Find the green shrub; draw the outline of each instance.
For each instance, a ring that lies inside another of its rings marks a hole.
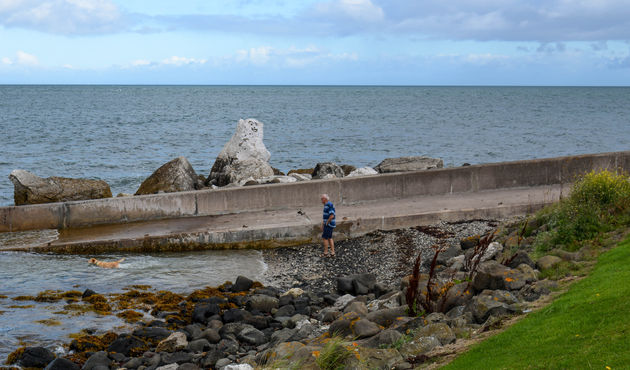
[[[630,223],[630,180],[627,174],[603,170],[598,172],[593,171],[583,176],[574,183],[569,196],[558,203],[540,212],[535,218],[549,225],[549,232],[539,235],[537,242],[538,249],[545,251],[557,245],[564,245],[567,249],[572,250],[579,248],[579,242],[593,238],[602,232],[610,231],[617,226]]]

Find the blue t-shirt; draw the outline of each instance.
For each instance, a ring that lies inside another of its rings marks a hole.
[[[333,228],[336,226],[336,215],[334,206],[332,202],[328,201],[324,206],[323,212],[323,216],[324,226],[328,220],[328,219],[331,214],[334,215],[333,217],[327,225]]]

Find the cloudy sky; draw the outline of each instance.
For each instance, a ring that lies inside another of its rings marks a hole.
[[[245,0],[0,0],[0,84],[26,83],[189,84],[328,84],[419,85],[630,85],[630,0]]]

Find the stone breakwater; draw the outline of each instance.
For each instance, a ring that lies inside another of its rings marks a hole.
[[[551,268],[560,261],[560,257],[546,256],[535,262],[525,252],[542,226],[530,223],[527,237],[522,233],[523,221],[500,226],[496,221],[477,221],[468,223],[453,223],[375,233],[339,243],[337,258],[318,258],[319,245],[301,249],[283,248],[264,252],[269,265],[264,285],[241,276],[216,288],[209,287],[184,295],[165,291],[151,292],[149,287],[137,286],[121,294],[105,296],[89,290],[82,292],[42,292],[36,297],[23,297],[19,299],[48,302],[65,298],[70,310],[90,309],[102,314],[115,314],[137,324],[132,331],[100,333],[93,329],[79,333],[67,345],[67,352],[58,358],[46,347],[17,348],[6,361],[23,367],[58,368],[199,369],[246,369],[257,366],[321,368],[324,355],[338,339],[342,346],[336,349],[348,354],[343,365],[349,368],[385,368],[408,369],[450,345],[500,326],[503,319],[526,311],[530,304],[549,292],[557,283],[538,279],[539,270]],[[410,316],[407,301],[414,277],[410,278],[413,262],[419,253],[422,258],[416,293],[417,304],[429,309]],[[492,235],[494,242],[480,249],[484,239],[480,234]],[[432,270],[429,265],[435,254],[435,245],[442,249]]]
[[[331,162],[318,163],[314,169],[291,170],[287,175],[269,165],[270,154],[263,142],[263,123],[251,118],[239,120],[234,134],[218,155],[207,178],[197,174],[188,160],[184,157],[178,157],[166,163],[153,172],[148,178],[144,180],[134,195],[144,195],[198,190],[230,186],[244,186],[265,184],[286,183],[316,179],[327,179],[348,176],[361,176],[382,173],[414,171],[443,167],[443,160],[424,157],[410,157],[388,158],[374,168],[365,167],[357,169],[353,166],[345,165],[340,166]],[[14,183],[14,196],[15,206],[24,205],[108,198],[112,196],[109,184],[102,180],[78,179],[56,177],[42,178],[25,170],[18,169],[11,172],[9,179]],[[117,196],[131,196],[122,193]]]

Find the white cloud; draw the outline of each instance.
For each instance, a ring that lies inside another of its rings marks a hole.
[[[205,59],[199,59],[183,57],[176,56],[172,56],[169,58],[165,59],[161,61],[161,64],[165,65],[169,65],[180,66],[194,64],[204,64],[208,61]],[[145,64],[141,64],[144,65],[149,64],[147,63]]]
[[[18,51],[16,54],[17,58],[16,63],[20,65],[31,66],[35,66],[39,64],[39,62],[36,56],[25,52],[23,51]]]
[[[254,48],[237,50],[233,58],[234,61],[241,63],[250,63],[257,66],[268,65],[276,65],[294,68],[298,68],[327,61],[343,61],[341,60],[355,61],[359,59],[357,53],[338,53],[338,54],[327,52],[313,45],[302,48],[292,46],[286,49],[280,49],[264,46]]]
[[[123,28],[123,17],[117,6],[110,0],[47,0],[43,1],[33,0],[1,0],[0,5],[0,26],[22,28],[58,34],[93,34],[117,32]]]
[[[7,57],[2,57],[4,58],[0,59],[1,62],[6,65],[10,65],[13,64],[12,60],[11,59]]]
[[[249,58],[251,62],[258,65],[265,64],[269,61],[270,57],[270,53],[272,52],[272,47],[268,47],[264,46],[266,47],[251,48],[249,52]]]

